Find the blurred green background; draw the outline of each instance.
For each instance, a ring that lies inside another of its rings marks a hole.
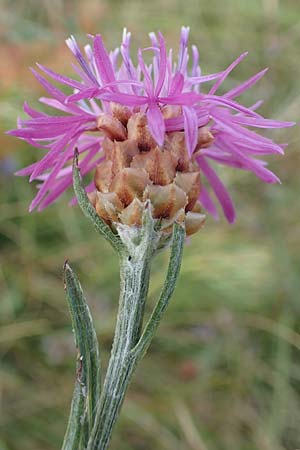
[[[300,448],[300,241],[299,208],[300,178],[299,127],[273,133],[278,142],[290,142],[285,157],[270,157],[270,165],[283,181],[281,186],[264,185],[248,173],[227,170],[221,175],[230,188],[238,210],[238,223],[230,227],[223,218],[218,224],[209,218],[206,227],[186,246],[182,272],[174,298],[148,354],[137,371],[111,445],[111,450],[294,450]],[[76,354],[62,284],[62,266],[66,257],[77,270],[94,315],[105,363],[109,355],[118,297],[118,260],[108,245],[96,235],[77,208],[66,208],[70,193],[44,212],[28,214],[27,209],[36,188],[25,179],[12,177],[13,171],[39,158],[39,151],[1,133],[0,157],[1,211],[0,217],[1,267],[0,341],[1,349],[0,384],[1,419],[0,450],[56,450],[60,448],[65,429],[74,377]],[[191,25],[191,41],[200,47],[203,73],[222,70],[243,51],[249,50],[250,54],[225,83],[224,88],[229,88],[267,66],[271,69],[265,78],[243,98],[245,105],[264,97],[263,114],[276,119],[299,120],[300,100],[299,78],[300,0],[184,0],[119,1],[115,0],[0,0],[0,126],[5,130],[14,127],[25,98],[34,106],[43,92],[27,68],[38,61],[56,70],[70,74],[71,55],[63,42],[72,32],[83,44],[86,33],[101,32],[109,49],[119,45],[123,25],[133,32],[133,48],[148,45],[147,32],[159,29],[166,35],[168,45],[177,47],[181,25]],[[161,286],[168,257],[166,253],[154,261],[149,310]]]

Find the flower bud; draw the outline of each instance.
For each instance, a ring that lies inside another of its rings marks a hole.
[[[146,203],[150,201],[152,217],[158,221],[158,226],[167,241],[173,229],[174,221],[185,223],[186,233],[190,235],[197,231],[203,226],[205,217],[202,213],[198,199],[200,194],[201,185],[199,168],[195,161],[194,157],[189,155],[186,146],[185,134],[181,131],[166,133],[163,148],[158,147],[150,133],[148,127],[146,114],[139,112],[133,112],[129,114],[126,108],[111,103],[112,117],[105,113],[98,119],[98,124],[106,136],[102,142],[105,158],[96,168],[95,177],[96,195],[90,198],[99,216],[115,229],[117,223],[132,227],[142,227],[142,219]],[[162,113],[169,118],[182,114],[181,107],[174,106],[162,107]],[[198,132],[198,145],[204,145],[211,137],[210,130],[206,129]]]

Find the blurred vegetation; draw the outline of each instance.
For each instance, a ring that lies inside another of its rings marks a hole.
[[[111,446],[112,450],[290,450],[300,449],[300,285],[299,166],[299,128],[273,133],[279,142],[289,142],[286,157],[272,157],[271,168],[282,178],[282,186],[266,186],[247,173],[227,170],[222,175],[231,188],[238,212],[238,223],[233,226],[208,219],[206,228],[186,246],[182,272],[175,296],[149,353],[138,370],[128,396]],[[27,209],[35,190],[27,181],[13,176],[14,170],[40,157],[34,149],[0,133],[1,221],[0,225],[1,263],[0,343],[1,347],[0,386],[1,417],[0,450],[58,450],[65,430],[75,370],[75,351],[62,283],[62,264],[67,257],[77,270],[95,317],[104,361],[108,358],[116,312],[118,292],[118,269],[116,257],[106,243],[98,237],[77,209],[65,207],[71,192],[43,213],[28,214]],[[71,32],[83,42],[86,33],[101,32],[109,48],[118,46],[123,25],[132,30],[134,47],[145,45],[148,31],[160,29],[165,35],[169,46],[177,46],[180,25],[191,25],[191,42],[199,45],[204,73],[221,70],[243,51],[250,50],[250,55],[226,82],[226,89],[267,66],[272,70],[244,99],[246,104],[253,104],[253,99],[264,98],[263,113],[274,118],[298,120],[300,107],[298,42],[300,37],[300,6],[298,0],[202,0],[153,0],[147,3],[134,0],[0,0],[0,114],[3,131],[14,126],[26,98],[35,106],[42,91],[27,69],[38,61],[64,73],[70,73],[71,57],[63,42]],[[154,261],[150,303],[156,299],[168,258],[165,253]]]

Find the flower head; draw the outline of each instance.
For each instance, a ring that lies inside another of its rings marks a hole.
[[[220,96],[217,92],[230,73],[245,57],[247,53],[242,54],[223,71],[202,76],[197,48],[192,45],[191,62],[188,50],[189,28],[182,27],[178,57],[174,59],[172,50],[167,51],[162,33],[150,33],[150,47],[138,50],[137,65],[133,63],[130,53],[130,33],[124,30],[122,42],[119,48],[109,53],[105,49],[100,35],[90,36],[91,44],[85,46],[83,53],[73,36],[66,41],[77,62],[73,67],[79,80],[58,74],[38,63],[38,67],[48,78],[32,69],[33,73],[48,93],[50,97],[41,97],[40,101],[58,111],[55,116],[34,110],[25,103],[24,110],[30,118],[18,121],[18,128],[9,132],[46,152],[41,160],[21,170],[17,174],[30,176],[30,181],[39,180],[38,192],[29,208],[41,210],[56,200],[72,183],[72,170],[71,163],[75,148],[78,148],[80,173],[84,175],[96,169],[95,178],[86,188],[87,192],[94,193],[92,197],[96,208],[105,220],[139,223],[139,203],[148,197],[155,206],[157,216],[165,219],[175,216],[181,209],[190,214],[201,214],[200,206],[217,218],[217,210],[211,192],[219,202],[228,221],[235,221],[235,211],[230,195],[213,167],[216,163],[249,171],[266,183],[275,183],[279,181],[276,175],[266,168],[267,163],[259,158],[264,155],[274,153],[283,153],[284,146],[258,134],[254,129],[291,127],[294,123],[265,119],[257,111],[261,101],[247,108],[235,100],[265,75],[266,68]],[[71,91],[69,96],[57,87],[57,83],[69,87]],[[150,64],[145,63],[145,52],[152,54]],[[212,82],[210,89],[203,89],[207,82]],[[166,216],[166,205],[169,205],[169,217]]]

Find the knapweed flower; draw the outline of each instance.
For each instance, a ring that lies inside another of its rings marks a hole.
[[[192,46],[191,57],[188,52],[189,28],[182,27],[178,56],[174,61],[173,50],[167,51],[163,34],[150,33],[150,47],[138,50],[136,65],[130,57],[130,34],[125,29],[120,47],[109,53],[105,49],[100,35],[90,36],[91,44],[86,45],[83,53],[73,36],[66,41],[76,60],[74,67],[78,80],[60,75],[38,63],[38,67],[47,77],[31,69],[50,96],[40,98],[41,102],[57,110],[60,114],[52,115],[34,110],[25,103],[24,110],[30,119],[18,121],[18,128],[9,132],[46,152],[41,160],[19,171],[17,175],[30,175],[30,181],[38,180],[38,192],[29,208],[41,210],[56,200],[72,183],[72,163],[75,147],[79,153],[79,167],[83,176],[95,170],[94,180],[85,187],[99,215],[109,223],[116,222],[139,225],[141,204],[148,198],[152,203],[155,217],[165,220],[166,226],[183,211],[187,217],[187,234],[195,232],[203,222],[201,207],[216,217],[217,210],[212,193],[220,204],[228,221],[235,221],[235,210],[230,196],[214,168],[215,163],[249,171],[268,184],[280,181],[267,167],[261,156],[273,153],[282,154],[284,146],[258,134],[253,129],[291,127],[294,123],[266,119],[257,112],[260,101],[249,107],[242,106],[236,99],[255,84],[266,73],[266,68],[220,96],[218,90],[230,73],[248,54],[243,53],[223,71],[202,76],[197,47]],[[68,96],[56,84],[67,86],[72,90]],[[212,82],[211,88],[203,89],[207,82]],[[145,53],[150,53],[150,59],[144,60]]]

